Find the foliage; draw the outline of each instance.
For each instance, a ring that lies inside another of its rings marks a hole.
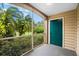
[[[37,26],[36,28],[35,26],[34,32],[39,33],[43,33],[44,31],[44,30],[43,26]]]
[[[23,14],[18,8],[14,7],[9,7],[9,8],[5,10],[1,9],[0,11],[2,11],[0,14],[0,30],[1,28],[0,32],[0,36],[5,37],[17,36],[16,33],[17,31],[19,33],[18,37],[19,36],[23,34],[27,31],[31,31],[31,24],[32,20],[30,16],[31,15],[28,15],[24,16]],[[8,34],[8,35],[7,36],[7,34]]]
[[[27,37],[17,38],[3,41],[0,41],[0,55],[6,56],[4,55],[9,56],[16,56],[20,55],[25,52],[29,50],[30,48],[31,50],[31,37],[29,36]],[[21,39],[21,40],[20,41],[20,39]]]
[[[24,15],[23,12],[18,9],[19,8],[13,7],[9,7],[9,8],[5,10],[1,8],[0,9],[0,38],[11,37],[20,36],[24,36],[26,37],[21,37],[10,39],[4,40],[0,40],[0,55],[7,56],[18,56],[31,49],[32,47],[32,41],[31,43],[32,35],[31,37],[32,33],[32,21],[34,24],[34,29],[33,27],[34,35],[34,46],[36,46],[43,43],[43,34],[44,30],[43,26],[43,22],[38,22],[37,25],[34,21],[33,22],[31,17],[28,13],[28,15]]]
[[[0,55],[5,56],[18,56],[31,49],[32,49],[31,39],[31,35],[30,35],[26,37],[22,37],[8,40],[0,40]],[[43,34],[34,34],[34,47],[38,46],[38,45],[43,43]]]
[[[36,33],[43,33],[44,32],[43,21],[41,22],[39,22],[34,25],[35,26],[33,30],[35,34]]]
[[[35,47],[43,43],[44,42],[43,39],[43,34],[41,33],[39,34],[34,34],[34,45]]]

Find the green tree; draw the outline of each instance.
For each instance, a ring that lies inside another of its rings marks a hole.
[[[0,30],[1,28],[0,32],[0,36],[7,37],[14,36],[18,35],[15,33],[19,33],[18,36],[24,34],[26,32],[30,32],[32,27],[31,28],[32,24],[32,17],[31,19],[30,15],[23,16],[25,15],[20,11],[19,10],[18,8],[14,7],[9,7],[9,8],[5,10],[3,9],[1,9],[0,17],[1,21],[0,19],[0,26],[1,26]],[[7,34],[8,34],[8,35],[7,36]]]
[[[43,21],[39,22],[34,25],[34,32],[39,33],[43,33],[44,32],[44,28],[43,25],[44,25]]]

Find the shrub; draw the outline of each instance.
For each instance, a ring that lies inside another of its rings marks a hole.
[[[0,42],[0,55],[5,56],[18,56],[31,49],[32,48],[31,45],[31,37],[29,36],[27,37],[22,37],[9,40],[3,40],[5,41],[0,40],[1,44]]]
[[[39,34],[34,34],[34,46],[36,46],[42,44],[44,40],[43,39],[43,34],[41,33]]]
[[[18,56],[31,49],[32,49],[32,42],[31,38],[32,38],[30,34],[29,36],[16,38],[15,39],[5,40],[0,40],[0,55],[5,56]],[[35,34],[34,35],[34,47],[35,47],[43,43],[43,35],[44,34],[40,33],[41,34],[37,33]]]
[[[38,26],[34,28],[34,32],[39,33],[43,33],[44,31],[44,30],[43,26]]]

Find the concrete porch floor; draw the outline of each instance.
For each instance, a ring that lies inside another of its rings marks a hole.
[[[76,52],[66,49],[53,45],[44,44],[36,48],[32,51],[30,53],[23,55],[26,56],[76,56],[77,55]]]

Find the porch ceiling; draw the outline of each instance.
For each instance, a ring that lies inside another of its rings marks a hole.
[[[31,5],[39,10],[48,16],[49,16],[63,12],[65,12],[71,10],[76,9],[76,8],[78,4],[76,3],[53,3],[49,4],[45,3],[30,3]]]

